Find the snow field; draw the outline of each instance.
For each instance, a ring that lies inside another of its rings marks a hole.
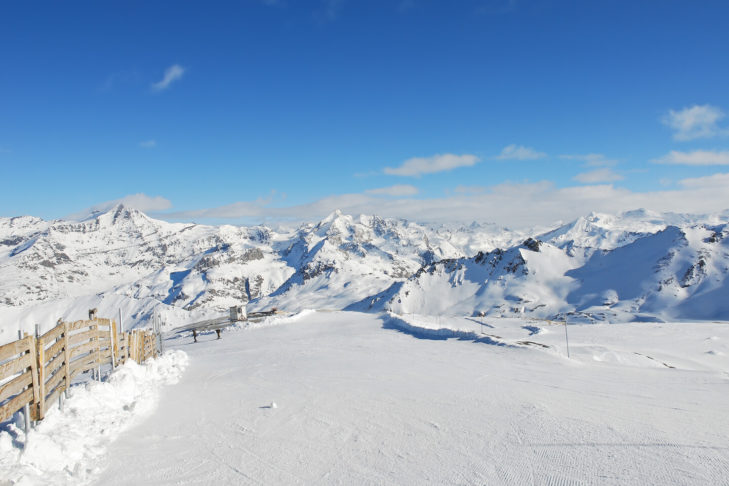
[[[74,484],[88,483],[102,468],[108,445],[129,428],[151,414],[159,400],[161,386],[177,383],[188,362],[187,356],[183,351],[175,350],[140,365],[130,360],[115,370],[105,382],[91,381],[71,388],[62,413],[57,407],[51,409],[45,419],[29,432],[25,449],[26,437],[19,426],[13,423],[0,432],[0,478],[19,485]]]
[[[721,323],[581,325],[569,326],[572,359],[564,357],[564,327],[541,322],[516,319],[489,319],[482,325],[467,318],[378,315],[349,312],[307,313],[223,334],[223,340],[204,335],[196,345],[184,337],[167,342],[191,355],[192,364],[177,386],[167,389],[153,415],[109,447],[108,467],[98,478],[98,484],[587,484],[729,484],[729,420],[728,325]]]

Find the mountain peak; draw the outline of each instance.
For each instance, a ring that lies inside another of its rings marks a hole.
[[[139,226],[147,224],[152,221],[144,213],[134,208],[127,206],[122,203],[117,203],[109,209],[105,211],[98,211],[89,219],[94,218],[100,225],[119,226],[129,224],[133,226]]]

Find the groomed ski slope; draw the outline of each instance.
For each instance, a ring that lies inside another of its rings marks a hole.
[[[572,359],[564,357],[564,327],[516,320],[487,321],[486,326],[465,318],[440,319],[338,312],[313,312],[227,332],[219,342],[214,334],[204,335],[196,345],[187,336],[166,343],[189,354],[189,366],[177,385],[166,388],[155,413],[111,445],[97,484],[555,484],[729,484],[729,325],[720,323],[586,325],[569,327]]]

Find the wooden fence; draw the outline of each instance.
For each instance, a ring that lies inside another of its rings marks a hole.
[[[135,330],[128,332],[118,332],[116,321],[100,318],[70,322],[59,321],[55,327],[41,336],[36,329],[36,336],[26,335],[17,341],[0,346],[0,422],[8,420],[19,410],[28,405],[31,419],[42,420],[50,407],[69,386],[75,376],[95,369],[99,374],[101,366],[110,364],[114,367],[131,359],[139,363],[157,355],[157,335],[151,331]]]

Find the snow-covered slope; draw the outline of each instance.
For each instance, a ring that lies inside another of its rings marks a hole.
[[[29,331],[36,322],[48,328],[59,318],[80,318],[89,307],[98,307],[101,314],[114,315],[122,308],[127,324],[145,323],[155,311],[174,323],[224,311],[229,306],[248,302],[251,309],[274,307],[295,311],[307,308],[369,310],[442,314],[527,314],[547,318],[569,315],[591,319],[623,320],[660,318],[729,319],[726,277],[729,265],[728,213],[718,216],[665,215],[642,210],[615,215],[592,214],[550,231],[531,234],[482,224],[434,226],[372,216],[353,217],[336,211],[323,220],[288,230],[264,227],[209,226],[158,221],[138,211],[120,205],[107,212],[95,214],[82,221],[44,221],[33,217],[0,218],[0,342],[13,338],[19,326]]]
[[[424,267],[414,276],[382,299],[371,302],[371,308],[384,308],[398,313],[488,315],[506,315],[525,314],[542,318],[562,318],[615,321],[667,319],[729,319],[729,225],[725,223],[713,225],[695,223],[689,217],[679,218],[689,222],[680,227],[663,223],[656,216],[643,224],[636,224],[634,213],[621,218],[592,215],[541,236],[544,240],[529,238],[517,247],[478,254],[474,257],[442,261]]]

